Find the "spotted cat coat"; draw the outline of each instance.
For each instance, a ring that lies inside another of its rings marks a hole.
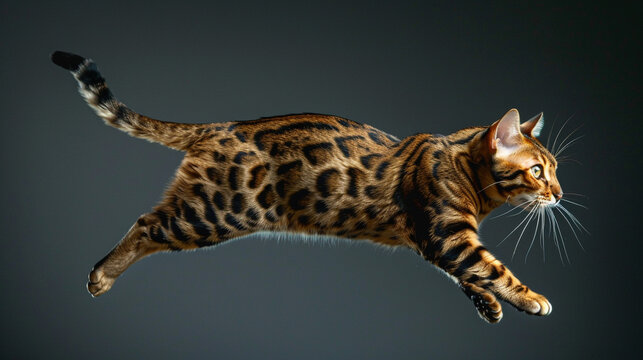
[[[529,185],[523,173],[494,158],[494,146],[501,128],[517,125],[517,112],[513,110],[491,126],[466,128],[448,136],[419,134],[400,140],[371,126],[334,116],[314,114],[287,115],[256,120],[207,124],[185,124],[158,121],[136,113],[115,99],[92,61],[73,54],[57,52],[51,56],[55,63],[72,72],[86,101],[106,123],[130,134],[185,152],[185,156],[162,201],[149,212],[141,216],[114,249],[95,265],[89,276],[88,289],[94,297],[110,289],[118,276],[139,259],[159,251],[192,249],[211,246],[258,231],[282,231],[294,233],[318,234],[372,241],[383,245],[408,247],[449,275],[472,300],[481,317],[489,322],[498,322],[503,316],[498,298],[530,314],[548,315],[552,308],[547,299],[525,286],[480,243],[477,232],[479,224],[489,212]],[[544,157],[549,154],[531,134],[540,122],[536,119],[518,126],[530,145]],[[550,188],[552,196],[560,192],[559,188]]]

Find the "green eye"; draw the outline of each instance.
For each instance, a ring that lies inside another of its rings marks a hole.
[[[540,165],[536,165],[532,167],[531,166],[531,171],[532,175],[536,178],[540,178],[542,174],[542,166]]]

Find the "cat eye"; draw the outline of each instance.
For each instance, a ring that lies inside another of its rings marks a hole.
[[[540,165],[536,165],[532,167],[531,168],[531,172],[534,177],[538,179],[539,178],[541,177],[542,173],[542,166]]]

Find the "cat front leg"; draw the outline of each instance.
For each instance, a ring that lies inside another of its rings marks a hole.
[[[480,243],[477,233],[473,227],[463,227],[443,238],[434,239],[430,259],[432,263],[442,269],[456,281],[464,292],[474,303],[480,316],[485,320],[491,323],[499,322],[502,317],[502,311],[497,299],[506,301],[518,309],[534,315],[547,315],[551,313],[552,307],[548,300],[543,296],[533,291],[523,284],[498,260]]]
[[[494,258],[494,260],[487,262],[486,269],[482,269],[481,274],[487,279],[482,281],[486,287],[492,291],[496,296],[512,305],[518,309],[532,315],[546,316],[552,312],[553,308],[551,304],[546,297],[532,290],[525,285],[507,268],[498,260]]]
[[[484,320],[490,323],[497,323],[502,319],[503,315],[502,308],[496,297],[490,292],[469,282],[464,281],[460,281],[459,285],[466,296],[472,300],[477,310],[480,317]]]

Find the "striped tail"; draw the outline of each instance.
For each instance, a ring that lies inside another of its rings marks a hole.
[[[199,124],[185,124],[159,121],[142,115],[135,112],[116,99],[106,85],[105,80],[100,74],[94,62],[80,56],[64,52],[56,51],[51,56],[52,62],[70,71],[78,82],[80,92],[87,102],[106,123],[127,133],[132,136],[159,143],[174,149],[185,151],[201,138],[201,134],[207,125]]]

